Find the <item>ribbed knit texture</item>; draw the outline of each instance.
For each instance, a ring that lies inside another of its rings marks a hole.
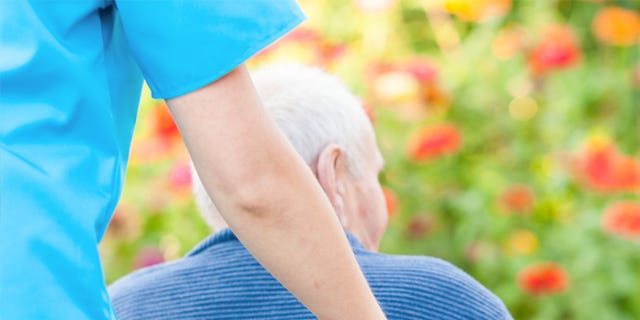
[[[142,319],[314,319],[313,315],[268,273],[251,255],[228,228],[200,242],[184,259],[139,270],[115,282],[109,289],[116,314],[120,320]],[[444,261],[428,257],[388,255],[369,252],[352,235],[347,234],[357,259],[375,295],[389,319],[512,319],[504,305],[499,299],[480,284],[458,268]]]

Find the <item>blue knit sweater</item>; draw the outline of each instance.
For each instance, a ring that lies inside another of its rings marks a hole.
[[[208,238],[197,246],[183,259],[139,270],[120,279],[110,286],[109,291],[117,315],[120,320],[141,319],[314,319],[313,315],[268,273],[249,253],[230,230],[226,229]],[[504,305],[499,299],[471,277],[451,264],[435,258],[379,254],[366,250],[352,235],[348,234],[349,240],[358,261],[375,295],[389,319],[512,319]]]

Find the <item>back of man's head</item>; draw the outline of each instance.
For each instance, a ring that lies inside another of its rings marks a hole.
[[[367,152],[363,137],[367,134],[372,134],[372,127],[359,101],[339,79],[317,68],[296,64],[276,64],[254,72],[252,76],[256,89],[267,112],[307,164],[311,166],[325,146],[333,143],[341,147],[345,153],[351,175],[359,176],[357,163]],[[199,210],[211,228],[216,231],[227,226],[208,195],[196,173],[193,169],[193,190]]]

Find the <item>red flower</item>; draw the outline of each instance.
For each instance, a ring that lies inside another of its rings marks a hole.
[[[549,71],[571,67],[577,63],[581,55],[576,36],[572,29],[567,26],[557,25],[547,27],[543,33],[543,40],[530,52],[528,60],[531,71],[535,75],[542,75],[548,73]]]
[[[545,263],[537,263],[528,266],[521,271],[518,276],[518,283],[520,287],[525,293],[536,296],[540,296],[564,293],[569,288],[569,279],[565,271],[560,265],[549,262]]]
[[[499,202],[499,206],[507,212],[512,213],[522,214],[527,213],[531,211],[535,202],[535,195],[531,189],[526,185],[521,185],[517,184],[509,187],[500,195]]]
[[[397,213],[398,207],[398,200],[396,195],[391,189],[384,187],[382,188],[385,199],[387,211],[389,217],[393,217]]]
[[[165,103],[160,103],[153,108],[153,118],[154,132],[164,139],[169,140],[173,140],[180,137],[180,134],[170,113],[168,108]]]
[[[640,238],[640,202],[626,201],[611,204],[605,211],[602,220],[602,228],[608,233],[628,238]]]
[[[414,161],[420,161],[433,159],[441,156],[455,153],[462,146],[462,136],[459,130],[451,124],[440,124],[423,128],[412,135],[409,140],[407,150],[409,158]]]
[[[615,144],[607,138],[595,138],[589,140],[584,148],[575,159],[573,168],[578,178],[589,187],[597,191],[604,192],[629,192],[640,191],[640,162],[628,156],[620,154]]]
[[[618,7],[607,7],[600,10],[595,17],[592,24],[592,30],[596,38],[601,42],[608,45],[629,46],[637,43],[640,39],[640,15],[636,12]]]

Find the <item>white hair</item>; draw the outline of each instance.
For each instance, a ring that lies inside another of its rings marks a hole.
[[[356,177],[360,175],[357,162],[366,156],[365,136],[369,131],[373,136],[373,129],[360,102],[339,79],[317,68],[289,63],[272,65],[252,73],[252,78],[260,99],[267,112],[307,164],[311,166],[316,160],[321,151],[329,144],[334,143],[343,149],[350,173]],[[196,202],[202,216],[215,232],[228,226],[209,197],[192,164],[193,190]]]

